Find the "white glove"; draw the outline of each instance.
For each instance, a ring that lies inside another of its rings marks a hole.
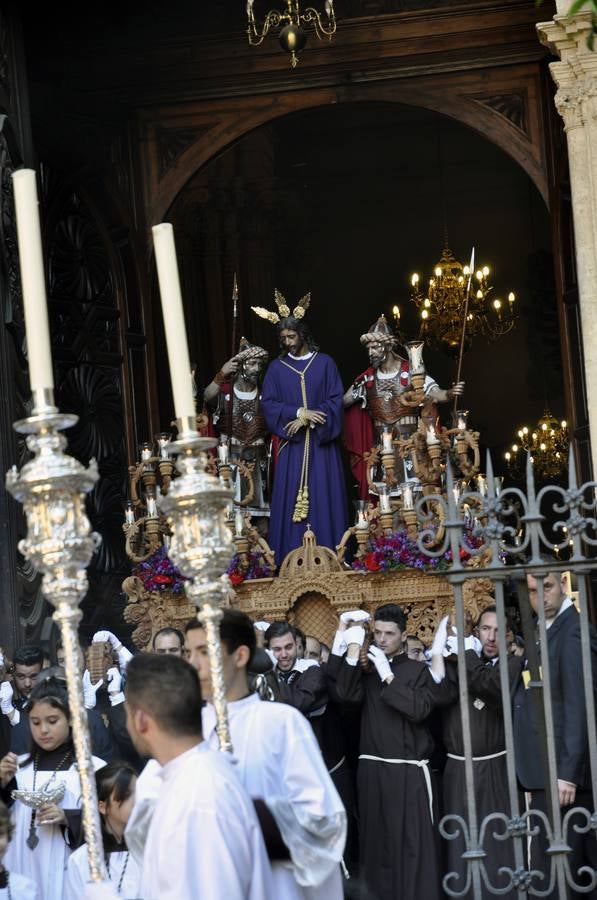
[[[444,654],[445,656],[453,655],[457,655],[458,651],[458,640],[456,628],[452,627],[453,634],[447,637]],[[481,643],[478,638],[473,635],[470,635],[464,639],[464,648],[465,652],[470,649],[474,650],[480,657],[482,647]]]
[[[350,622],[366,622],[370,620],[370,614],[363,610],[353,610],[344,612],[340,616],[340,621],[346,624]]]
[[[388,678],[393,676],[389,661],[384,652],[379,648],[372,645],[369,649],[367,656],[375,667],[382,682],[385,682]]]
[[[265,621],[261,620],[254,623],[254,627],[258,630],[263,632],[267,631],[271,624]]]
[[[346,631],[340,631],[340,630],[335,633],[333,644],[331,650],[331,655],[342,657],[347,651],[347,646],[345,638]]]
[[[347,648],[352,644],[358,644],[361,648],[364,642],[366,633],[364,628],[358,625],[354,625],[347,629],[343,632]]]
[[[120,647],[116,650],[119,663],[120,672],[124,674],[128,665],[128,664],[133,657],[133,654],[124,645],[120,644]]]
[[[307,659],[297,659],[294,664],[293,669],[302,673],[311,667],[315,666],[319,667],[319,663],[315,660]]]
[[[118,651],[121,646],[120,640],[111,632],[107,630],[103,630],[96,632],[93,636],[92,643],[101,642],[108,642],[112,645],[113,650]]]
[[[449,616],[445,615],[440,621],[436,630],[431,649],[431,656],[443,655],[445,650],[446,644],[448,638],[447,631],[447,625]]]
[[[103,679],[98,680],[95,684],[92,684],[89,671],[90,670],[86,669],[82,680],[83,684],[84,704],[86,709],[90,709],[95,708],[97,700],[96,693],[103,684]]]
[[[122,676],[117,667],[111,667],[106,673],[108,681],[107,689],[110,700],[111,706],[116,706],[125,701],[125,696],[122,690]]]
[[[0,709],[3,714],[10,717],[15,711],[13,703],[13,687],[9,681],[4,681],[0,686]]]

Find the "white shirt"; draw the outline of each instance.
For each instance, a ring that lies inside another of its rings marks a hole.
[[[39,894],[35,882],[21,874],[9,872],[9,877],[10,897],[14,900],[39,900]],[[8,887],[0,889],[0,899],[4,900],[9,897]]]
[[[141,896],[144,900],[269,900],[273,897],[271,872],[260,828],[252,802],[243,788],[228,758],[200,743],[163,766],[159,773],[162,782],[148,834],[143,857]]]
[[[573,601],[570,597],[566,597],[563,601],[561,606],[556,615],[556,616],[550,619],[546,619],[546,628],[549,629],[557,617],[563,613],[569,608],[574,605]]]
[[[228,703],[230,732],[239,776],[250,796],[264,800],[275,818],[285,843],[289,850],[292,862],[273,863],[273,871],[276,900],[340,900],[343,894],[340,866],[346,835],[346,814],[339,796],[326,768],[313,732],[307,720],[294,708],[285,704],[263,701],[255,693],[238,701]],[[202,713],[204,739],[212,747],[217,747],[218,741],[215,729],[215,709],[208,703]]]

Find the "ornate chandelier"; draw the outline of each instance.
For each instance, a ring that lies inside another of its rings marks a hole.
[[[554,477],[560,474],[565,469],[568,457],[569,437],[566,420],[559,421],[547,409],[533,430],[525,425],[517,431],[518,442],[513,443],[511,449],[505,453],[505,458],[509,468],[513,474],[518,468],[519,451],[530,452],[533,465],[536,472],[546,478]]]
[[[313,29],[321,41],[326,37],[330,40],[336,30],[336,23],[333,0],[325,0],[325,10],[326,24],[322,14],[312,7],[308,7],[301,12],[299,0],[286,0],[286,11],[270,10],[266,15],[261,28],[257,24],[253,10],[254,0],[247,0],[246,8],[248,23],[247,32],[249,44],[253,46],[259,46],[270,31],[279,31],[278,39],[282,48],[291,54],[291,64],[294,69],[298,63],[298,55],[305,45],[308,37],[307,29]]]
[[[490,270],[487,265],[471,273],[469,266],[460,264],[446,244],[425,292],[421,288],[419,275],[415,272],[411,277],[411,299],[419,311],[421,318],[421,333],[429,343],[455,351],[461,344],[464,330],[468,344],[476,335],[482,335],[490,342],[511,331],[518,319],[514,308],[515,294],[510,292],[505,302],[496,297],[492,301],[489,296],[493,289],[488,280]]]

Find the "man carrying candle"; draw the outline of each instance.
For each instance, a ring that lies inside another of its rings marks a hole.
[[[227,361],[204,391],[204,399],[207,406],[212,409],[212,421],[221,441],[218,451],[219,462],[230,462],[234,468],[235,500],[240,501],[247,495],[248,485],[241,476],[237,465],[241,462],[254,466],[252,474],[254,489],[253,498],[247,510],[252,516],[263,517],[269,515],[267,472],[269,438],[262,411],[260,389],[268,359],[267,351],[256,345],[252,345],[243,337],[240,342],[238,354]],[[231,434],[226,434],[230,426]]]
[[[343,389],[336,365],[328,355],[320,352],[303,320],[311,295],[304,297],[291,313],[282,295],[276,292],[277,313],[254,307],[256,313],[276,325],[281,351],[280,357],[270,363],[263,385],[262,408],[266,423],[274,438],[276,456],[268,542],[276,554],[276,563],[281,564],[287,554],[301,544],[308,522],[321,545],[335,549],[347,527],[347,509],[344,477],[339,440],[342,428],[342,401]]]
[[[420,414],[432,425],[437,421],[437,402],[446,402],[463,393],[464,381],[444,390],[425,372],[422,356],[422,344],[411,345],[408,361],[396,352],[397,341],[383,314],[359,340],[369,353],[370,367],[357,377],[344,396],[344,405],[347,409],[345,420],[345,442],[351,456],[351,467],[359,486],[359,497],[367,500],[369,491],[364,456],[376,444],[381,445],[382,452],[391,450],[393,436],[407,437],[415,431]],[[413,391],[412,376],[417,375],[423,376],[424,403],[418,407],[406,403]],[[400,472],[404,463],[396,457],[395,471]],[[410,471],[404,474],[411,477]]]

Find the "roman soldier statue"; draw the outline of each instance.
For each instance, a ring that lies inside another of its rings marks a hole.
[[[261,407],[261,385],[268,360],[268,351],[256,345],[252,345],[243,337],[240,342],[238,353],[224,364],[204,392],[205,405],[212,411],[212,422],[223,446],[227,444],[234,473],[235,500],[240,503],[247,495],[248,486],[247,479],[242,477],[238,467],[241,461],[253,466],[252,476],[254,488],[253,496],[246,510],[253,516],[269,516],[267,481],[269,437]]]
[[[416,430],[420,416],[434,424],[438,416],[436,403],[446,402],[463,393],[464,382],[460,382],[447,389],[440,388],[433,378],[426,374],[423,386],[424,399],[422,404],[413,400],[414,393],[412,388],[409,361],[399,355],[396,349],[398,342],[388,325],[385,316],[381,315],[368,331],[359,338],[369,355],[370,366],[357,377],[344,396],[344,405],[347,410],[345,425],[345,441],[351,457],[351,467],[359,485],[359,498],[368,499],[368,489],[364,456],[373,446],[382,442],[384,433],[396,437],[407,437]],[[404,474],[405,480],[411,477],[407,461]]]

